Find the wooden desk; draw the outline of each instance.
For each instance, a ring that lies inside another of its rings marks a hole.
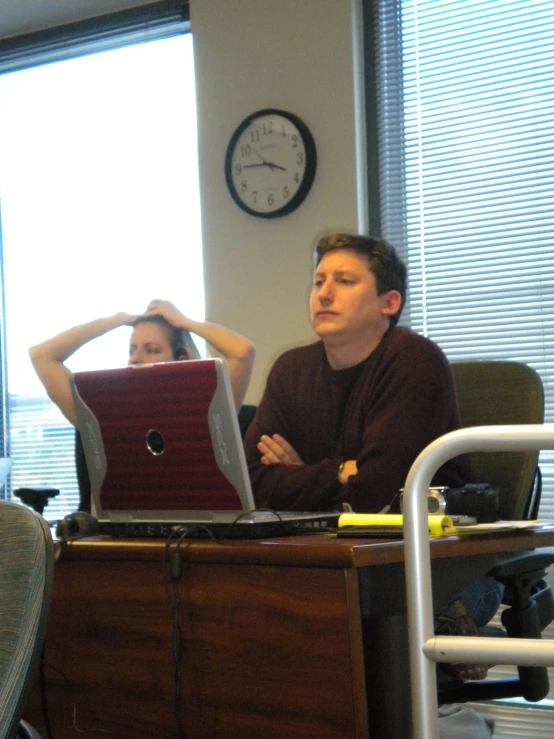
[[[180,714],[186,739],[261,739],[391,737],[409,737],[410,721],[402,542],[335,538],[319,535],[250,542],[183,541],[181,548],[185,564],[178,588],[178,609],[183,638],[180,663]],[[88,539],[65,545],[56,566],[54,593],[45,651],[46,697],[54,739],[78,739],[84,730],[88,739],[158,739],[178,736],[175,716],[172,595],[164,542]],[[433,581],[438,601],[449,598],[496,562],[496,553],[554,545],[554,531],[432,541]],[[37,684],[28,703],[25,718],[46,736]]]

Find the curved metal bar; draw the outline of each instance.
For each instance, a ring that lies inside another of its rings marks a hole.
[[[427,657],[436,662],[464,662],[468,663],[483,662],[494,664],[537,666],[549,666],[554,664],[554,640],[514,638],[508,637],[454,636],[435,636],[424,644],[423,650]]]
[[[527,425],[482,426],[464,428],[442,436],[426,447],[412,465],[406,481],[403,504],[405,564],[410,652],[413,734],[414,739],[438,739],[438,709],[435,664],[431,656],[426,656],[424,649],[432,656],[435,643],[434,639],[430,552],[427,518],[427,492],[434,474],[448,460],[461,454],[476,451],[524,451],[542,449],[554,449],[554,424],[531,424]],[[554,664],[554,654],[548,664]],[[511,664],[519,664],[514,659]]]

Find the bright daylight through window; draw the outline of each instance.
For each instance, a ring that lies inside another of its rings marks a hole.
[[[74,463],[74,430],[47,398],[32,369],[27,353],[28,347],[76,324],[119,311],[141,313],[152,298],[168,298],[192,318],[204,320],[204,311],[192,35],[186,34],[0,75],[0,196],[5,294],[9,443],[6,450],[13,460],[10,490],[28,486],[61,488],[61,494],[45,509],[46,518],[53,520],[77,507],[78,494]],[[126,365],[129,329],[121,328],[82,348],[66,363],[72,371]]]

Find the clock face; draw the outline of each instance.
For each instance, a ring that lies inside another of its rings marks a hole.
[[[296,116],[288,112],[272,109],[265,109],[252,114],[239,125],[232,137],[228,146],[225,163],[226,182],[232,197],[243,210],[252,215],[267,218],[282,216],[294,211],[305,199],[312,185],[316,169],[316,151],[314,141],[306,125]]]

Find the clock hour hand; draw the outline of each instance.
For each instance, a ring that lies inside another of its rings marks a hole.
[[[244,165],[243,168],[249,168],[256,167],[265,166],[269,167],[272,171],[276,169],[279,169],[286,172],[286,168],[269,161],[265,160],[264,158],[253,145],[251,148],[254,153],[263,161],[258,164]]]
[[[286,168],[271,162],[264,161],[264,162],[252,164],[248,164],[242,165],[242,169],[248,168],[252,168],[267,167],[272,171],[278,169],[286,172]]]

